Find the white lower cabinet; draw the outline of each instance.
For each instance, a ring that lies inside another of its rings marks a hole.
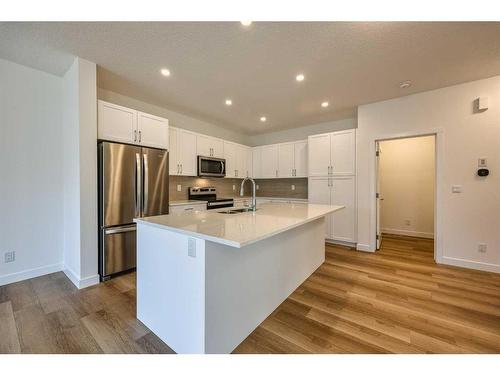
[[[326,238],[345,242],[356,243],[356,231],[355,190],[355,176],[347,176],[345,177],[313,177],[309,178],[308,187],[309,203],[339,205],[345,206],[345,208],[326,217]]]
[[[170,205],[169,208],[169,213],[181,212],[196,211],[203,211],[207,209],[206,203],[199,203],[201,204],[183,205]]]

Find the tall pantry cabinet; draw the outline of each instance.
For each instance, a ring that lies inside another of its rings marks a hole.
[[[356,167],[355,163],[356,157],[356,129],[308,136],[308,187],[309,203],[340,205],[345,206],[345,208],[330,215],[326,219],[326,239],[352,243],[357,242],[356,223]]]

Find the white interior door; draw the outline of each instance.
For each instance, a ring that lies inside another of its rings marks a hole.
[[[330,157],[330,134],[321,134],[308,137],[308,172],[309,176],[325,176],[329,175]]]
[[[308,183],[308,203],[331,205],[331,178],[325,177],[315,177],[313,178],[309,178]],[[325,216],[325,238],[332,238],[332,214]]]
[[[378,141],[376,141],[376,171],[375,169],[376,177],[376,250],[380,249],[381,241],[380,217],[381,205],[380,182],[379,170],[380,158],[380,145]]]

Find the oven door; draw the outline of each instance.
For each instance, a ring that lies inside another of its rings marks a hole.
[[[225,159],[214,158],[202,156],[198,156],[198,176],[203,177],[225,177]]]

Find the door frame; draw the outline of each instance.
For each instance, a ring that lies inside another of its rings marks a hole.
[[[389,140],[420,137],[425,136],[435,136],[435,181],[434,204],[434,260],[438,263],[442,263],[443,256],[442,241],[442,222],[444,187],[443,161],[444,149],[444,132],[442,128],[433,128],[433,129],[411,132],[388,134],[375,137],[371,143],[372,150],[371,154],[372,160],[372,169],[373,173],[370,185],[370,203],[371,209],[370,232],[370,243],[372,249],[376,249],[377,215],[377,200],[376,195],[378,174],[376,168],[377,159],[375,155],[377,143]]]

